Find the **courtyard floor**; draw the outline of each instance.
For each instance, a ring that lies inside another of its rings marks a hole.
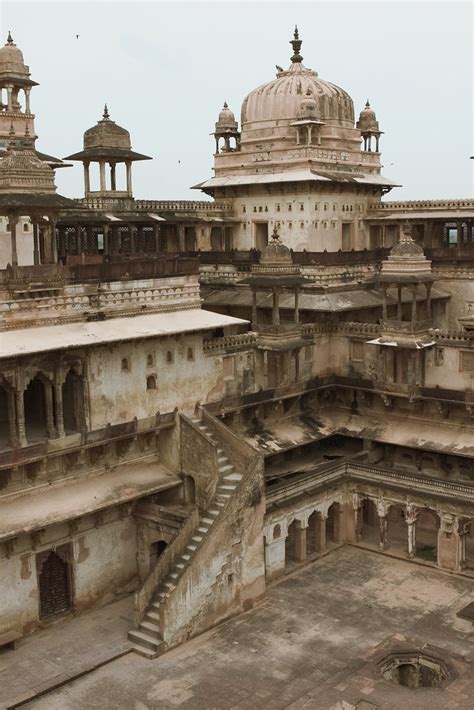
[[[269,589],[263,602],[258,608],[231,620],[153,661],[129,653],[22,706],[39,710],[126,710],[185,710],[268,709],[373,710],[377,708],[431,710],[473,707],[474,681],[472,665],[473,644],[472,623],[456,618],[456,612],[472,600],[472,581],[347,545],[294,573]],[[391,651],[420,649],[445,661],[453,676],[442,688],[407,689],[383,679],[376,663]],[[96,638],[93,628],[89,627],[90,655],[95,653],[95,644],[103,643],[103,635]],[[10,673],[21,676],[26,670],[12,663]],[[74,655],[74,639],[70,637],[68,653]],[[38,659],[41,660],[41,644],[37,644]]]

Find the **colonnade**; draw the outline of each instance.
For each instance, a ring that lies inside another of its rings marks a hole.
[[[4,431],[0,432],[2,444],[10,448],[23,447],[40,440],[65,437],[67,433],[80,430],[84,426],[86,410],[82,374],[74,368],[61,367],[52,371],[45,372],[39,370],[22,373],[15,381],[0,374],[0,385],[6,404],[7,413],[1,424]]]
[[[442,569],[460,573],[465,572],[474,573],[474,539],[472,535],[474,520],[463,515],[436,509],[421,505],[382,498],[374,498],[357,492],[349,494],[343,493],[299,510],[270,515],[264,529],[266,575],[270,577],[282,574],[289,563],[304,563],[309,554],[323,555],[331,546],[349,543],[378,548],[382,552],[408,559],[432,562]],[[393,509],[399,509],[401,513],[400,524],[401,538],[392,539],[390,531],[390,514]],[[373,507],[372,534],[368,540],[364,531],[364,500]],[[431,529],[419,528],[421,517],[428,514],[433,521]],[[418,534],[423,544],[428,534],[430,545],[418,544]],[[433,553],[431,557],[423,554],[425,550]]]

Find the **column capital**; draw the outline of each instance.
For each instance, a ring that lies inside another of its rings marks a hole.
[[[405,522],[409,525],[413,525],[416,521],[420,512],[416,506],[412,504],[408,504],[405,509]]]

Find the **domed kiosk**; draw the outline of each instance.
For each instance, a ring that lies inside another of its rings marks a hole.
[[[357,213],[365,213],[369,204],[397,184],[381,175],[379,145],[380,129],[372,109],[365,107],[356,126],[353,99],[344,89],[320,77],[317,72],[304,66],[301,52],[302,42],[296,27],[291,41],[292,53],[287,70],[277,67],[276,78],[250,91],[242,102],[240,133],[233,114],[226,104],[219,115],[215,131],[214,177],[194,187],[220,199],[231,199],[236,213],[243,221],[234,228],[234,244],[243,249],[256,248],[263,251],[275,222],[287,245],[296,250],[331,250],[363,248],[368,240],[355,220],[354,201],[358,202]],[[341,212],[352,212],[351,218],[341,218]],[[376,138],[376,150],[372,150],[372,137]],[[235,145],[230,147],[230,136],[235,137]],[[224,147],[220,149],[220,139],[224,139]],[[332,214],[321,215],[321,211]]]
[[[105,104],[102,119],[94,126],[86,130],[83,137],[83,150],[67,157],[66,160],[82,161],[84,169],[84,185],[86,198],[94,196],[107,197],[121,197],[128,198],[132,197],[132,185],[131,166],[133,161],[150,160],[151,157],[136,152],[132,150],[130,135],[129,131],[112,121],[109,114],[107,104]],[[99,163],[100,183],[99,191],[91,191],[89,168],[91,163]],[[117,190],[116,166],[124,162],[126,169],[126,190]],[[106,179],[106,163],[110,169],[110,181],[108,187]]]

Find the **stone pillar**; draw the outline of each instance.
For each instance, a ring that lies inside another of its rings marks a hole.
[[[106,185],[105,166],[105,162],[106,161],[103,160],[99,161],[100,175],[100,191],[105,193],[106,189]]]
[[[257,325],[257,290],[254,288],[252,292],[252,321],[251,325],[254,329]]]
[[[48,438],[54,438],[56,435],[56,431],[54,423],[53,409],[53,387],[51,381],[44,381],[44,389],[46,409],[46,414],[47,432]]]
[[[33,223],[33,255],[34,265],[40,265],[39,237],[38,232],[38,224],[35,220]]]
[[[155,252],[157,255],[160,251],[160,228],[158,224],[154,224],[154,236],[155,248]]]
[[[7,92],[7,108],[8,112],[12,112],[13,108],[13,87],[12,85],[8,85],[6,86]]]
[[[429,321],[431,318],[431,296],[432,284],[427,282],[426,287],[426,293],[427,297],[426,306],[426,316]]]
[[[84,171],[84,186],[85,196],[87,196],[90,192],[90,171],[89,173],[90,164],[87,160],[83,163]]]
[[[407,505],[405,511],[405,522],[407,523],[408,539],[408,554],[410,558],[414,558],[416,553],[416,522],[418,515],[418,511],[414,505]]]
[[[17,244],[16,233],[16,229],[18,221],[18,217],[16,216],[9,215],[8,219],[10,227],[11,253],[11,262],[12,266],[18,266]]]
[[[417,297],[417,291],[416,286],[415,286],[412,291],[412,323],[415,323],[417,318],[417,300],[416,295]]]
[[[359,493],[353,493],[351,499],[351,503],[346,506],[346,520],[347,518],[346,528],[347,538],[348,542],[359,543],[362,536],[362,526],[363,522],[362,509],[362,502]]]
[[[388,521],[387,516],[390,508],[390,504],[383,499],[377,500],[377,512],[379,520],[379,546],[381,550],[386,550],[388,546]]]
[[[462,571],[462,560],[463,542],[459,533],[459,527],[458,522],[455,516],[451,514],[442,514],[440,517],[440,526],[438,530],[437,551],[437,565],[442,569],[454,572],[458,572]]]
[[[64,424],[63,409],[62,384],[58,377],[54,381],[55,409],[55,423],[58,437],[61,438],[65,436]]]
[[[103,226],[104,241],[103,248],[103,254],[108,256],[110,247],[109,242],[109,224],[105,223]]]
[[[24,398],[24,389],[19,389],[15,391],[16,413],[17,437],[19,446],[27,446],[27,442],[25,430]]]
[[[127,192],[129,196],[132,196],[132,187],[131,166],[131,162],[127,160],[126,165],[126,186]]]
[[[277,288],[272,289],[273,295],[272,323],[274,325],[280,325],[279,302],[279,292]]]
[[[16,424],[15,407],[15,394],[14,390],[10,388],[6,390],[7,394],[8,417],[10,446],[14,449],[17,445],[18,441]]]
[[[317,512],[316,520],[315,524],[316,528],[315,533],[316,543],[315,545],[317,553],[322,554],[326,551],[326,527],[327,513],[323,515],[323,513]]]
[[[110,180],[111,190],[114,191],[116,190],[116,167],[115,163],[110,163]]]
[[[400,322],[402,319],[403,314],[402,307],[402,287],[399,285],[397,288],[397,318]]]
[[[29,114],[31,113],[30,104],[30,89],[31,88],[27,87],[24,89],[25,99],[25,113]]]
[[[295,551],[294,549],[295,560],[297,563],[301,563],[305,562],[306,558],[306,535],[307,527],[303,527],[302,523],[300,522],[296,524],[295,545]]]
[[[180,252],[184,252],[185,250],[185,226],[179,223],[178,228],[178,251]]]
[[[382,303],[382,315],[383,321],[387,321],[387,288],[383,286],[382,292],[382,296],[383,298]]]
[[[295,323],[299,323],[299,289],[295,287],[295,306],[294,317]]]

